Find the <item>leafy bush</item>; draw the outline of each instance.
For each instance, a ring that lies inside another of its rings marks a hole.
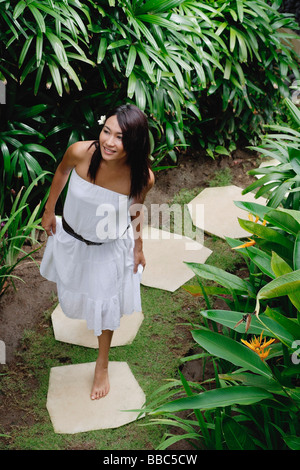
[[[274,209],[257,204],[236,202],[239,206],[257,217],[256,221],[240,220],[240,225],[252,234],[251,240],[245,243],[232,239],[227,239],[230,246],[241,251],[249,266],[249,279],[244,279],[218,268],[203,264],[187,263],[199,280],[199,286],[188,286],[184,288],[193,295],[203,295],[207,301],[207,309],[201,312],[205,324],[194,325],[192,333],[196,345],[201,347],[205,352],[184,359],[191,360],[196,358],[211,359],[214,365],[215,378],[209,378],[201,383],[188,382],[180,372],[180,379],[164,386],[146,403],[145,409],[157,424],[161,423],[173,425],[183,429],[185,433],[177,436],[167,435],[159,448],[163,449],[181,439],[188,439],[197,448],[225,450],[282,449],[300,449],[299,424],[299,373],[298,358],[293,362],[294,353],[300,337],[300,251],[300,217],[298,211],[283,209]],[[229,310],[216,310],[210,309],[209,294],[226,296]],[[176,413],[187,410],[195,416],[186,418],[179,417]],[[214,281],[214,286],[204,287],[202,278]],[[263,224],[259,220],[268,222]]]
[[[226,153],[224,146],[244,135],[255,136],[263,123],[269,122],[275,112],[273,108],[279,93],[289,93],[285,81],[289,73],[298,74],[297,61],[292,49],[280,41],[290,36],[278,31],[282,26],[297,30],[297,23],[290,17],[278,12],[280,2],[249,1],[241,2],[236,0],[201,2],[193,0],[119,1],[66,0],[62,3],[49,0],[25,2],[21,0],[0,2],[0,45],[1,49],[0,78],[8,81],[8,113],[0,117],[7,131],[19,130],[20,136],[24,129],[8,124],[17,111],[28,117],[28,107],[33,104],[44,107],[41,117],[36,116],[32,132],[33,142],[42,141],[59,159],[65,146],[79,139],[94,138],[97,134],[97,117],[104,114],[109,106],[125,100],[132,100],[149,115],[154,141],[154,166],[158,166],[166,152],[176,161],[175,149],[179,145],[199,143],[213,155],[213,151]],[[29,155],[36,150],[29,148]]]
[[[40,248],[36,238],[36,231],[41,229],[40,222],[37,215],[39,211],[39,205],[37,205],[33,211],[30,210],[27,200],[34,186],[45,174],[42,174],[32,182],[26,190],[22,188],[19,193],[15,196],[9,216],[0,216],[0,295],[4,293],[9,284],[9,281],[13,282],[16,277],[13,273],[16,267],[25,259],[29,257],[32,259],[32,254]],[[32,247],[24,251],[24,245],[29,242]],[[37,245],[34,249],[33,245]]]
[[[291,124],[273,125],[268,126],[269,133],[262,137],[262,144],[258,147],[250,147],[262,155],[275,160],[275,164],[272,160],[268,166],[249,171],[249,174],[253,175],[260,176],[258,180],[247,187],[242,193],[245,194],[259,188],[254,197],[267,196],[268,200],[268,206],[277,207],[281,204],[286,208],[300,210],[300,111],[290,99],[286,98],[283,102],[290,113]]]

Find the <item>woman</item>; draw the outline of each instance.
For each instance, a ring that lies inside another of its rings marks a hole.
[[[49,236],[41,265],[41,274],[46,278],[57,283],[58,299],[64,313],[71,318],[86,319],[88,328],[93,330],[98,337],[99,349],[90,399],[98,399],[105,396],[109,392],[108,357],[113,331],[119,327],[121,315],[141,310],[140,299],[140,277],[137,266],[145,267],[141,233],[142,226],[140,219],[142,210],[135,211],[130,217],[130,208],[141,208],[147,193],[154,184],[154,177],[149,165],[148,159],[150,150],[148,122],[145,116],[135,105],[123,105],[108,113],[98,141],[84,141],[75,143],[68,148],[54,175],[41,224]],[[70,173],[71,175],[64,207],[62,220],[55,217],[55,206],[61,192],[67,183]],[[140,223],[130,223],[134,219]]]

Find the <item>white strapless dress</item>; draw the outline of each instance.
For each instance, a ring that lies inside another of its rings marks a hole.
[[[131,203],[129,197],[91,183],[80,177],[74,168],[71,174],[63,213],[67,224],[78,234],[86,240],[103,244],[99,245],[89,245],[66,232],[63,228],[61,218],[57,217],[56,233],[48,237],[46,246],[40,269],[41,275],[47,279],[56,283],[59,303],[65,315],[75,319],[86,319],[87,328],[93,330],[95,335],[100,336],[103,330],[115,330],[119,328],[121,316],[131,314],[135,311],[141,311],[140,283],[141,275],[133,272],[134,264],[133,252],[134,244],[133,228],[130,224],[129,207]]]

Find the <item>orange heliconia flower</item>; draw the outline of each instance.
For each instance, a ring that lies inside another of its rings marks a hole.
[[[255,336],[249,343],[248,341],[241,339],[241,340],[244,344],[259,355],[262,360],[266,359],[268,356],[270,352],[271,348],[267,349],[265,348],[274,342],[275,340],[274,338],[267,341],[265,337],[262,343],[262,340],[263,330],[259,338]]]
[[[254,240],[250,238],[249,237],[249,241],[244,243],[245,244],[240,245],[236,247],[231,247],[234,249],[246,248],[252,246],[256,244],[255,240]]]

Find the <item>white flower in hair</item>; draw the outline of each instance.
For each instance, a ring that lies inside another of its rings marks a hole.
[[[106,116],[105,115],[101,116],[102,117],[98,120],[98,124],[100,125],[103,125],[106,119]]]

